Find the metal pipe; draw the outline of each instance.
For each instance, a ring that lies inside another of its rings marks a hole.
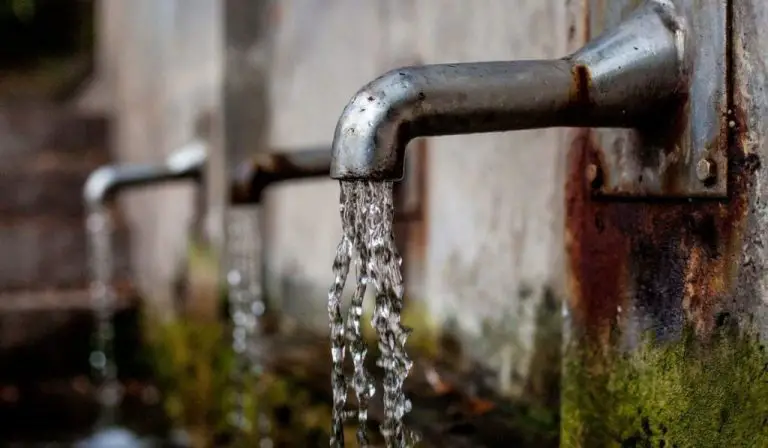
[[[273,184],[287,181],[323,177],[327,177],[331,164],[331,153],[328,146],[294,151],[278,151],[258,154],[238,165],[232,177],[230,192],[231,203],[235,205],[256,204],[261,202],[263,191]]]
[[[337,179],[397,180],[402,179],[406,144],[417,137],[496,132],[549,127],[636,127],[649,116],[666,110],[687,93],[686,66],[684,55],[684,23],[668,0],[649,0],[618,27],[605,33],[575,53],[562,59],[429,65],[406,67],[388,72],[362,88],[346,106],[336,127],[332,149],[331,177]]]
[[[91,173],[86,181],[83,191],[84,202],[91,207],[97,207],[103,205],[121,191],[128,188],[152,185],[179,180],[201,180],[206,159],[206,144],[200,140],[194,140],[171,154],[162,165],[139,164],[113,165],[102,166]]]

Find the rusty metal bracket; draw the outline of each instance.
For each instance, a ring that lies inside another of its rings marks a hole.
[[[729,129],[727,32],[729,19],[727,0],[665,0],[674,4],[676,10],[684,19],[686,29],[684,43],[690,80],[687,102],[672,119],[660,115],[657,122],[649,122],[646,129],[595,129],[594,134],[600,150],[600,166],[591,166],[585,176],[592,182],[596,194],[610,197],[727,198],[727,136]],[[586,20],[590,36],[595,36],[617,25],[644,2],[636,0],[589,0]]]

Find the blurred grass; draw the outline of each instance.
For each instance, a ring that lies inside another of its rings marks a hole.
[[[34,17],[38,5],[38,1],[32,0],[3,0],[0,4],[0,18],[4,17],[13,16],[21,21],[27,21]]]

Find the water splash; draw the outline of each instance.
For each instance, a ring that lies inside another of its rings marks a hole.
[[[367,350],[360,331],[360,320],[366,287],[372,283],[376,291],[374,313],[371,323],[378,336],[378,345],[381,355],[377,363],[385,372],[383,386],[384,421],[380,428],[387,446],[402,447],[412,446],[418,438],[404,427],[403,418],[412,408],[403,391],[403,383],[413,365],[403,347],[410,331],[399,322],[403,304],[402,260],[394,243],[393,225],[394,215],[392,182],[341,182],[340,204],[343,234],[334,263],[335,283],[329,294],[333,365],[334,423],[331,446],[343,446],[343,427],[345,399],[348,386],[343,373],[345,345],[345,327],[341,315],[341,295],[352,258],[354,248],[358,256],[356,262],[358,277],[346,324],[346,340],[354,365],[353,387],[358,401],[357,417],[358,423],[357,441],[364,446],[368,443],[366,435],[367,406],[375,391],[373,382],[363,365]]]
[[[347,382],[344,374],[343,367],[345,356],[345,329],[342,311],[342,296],[351,263],[353,247],[356,236],[355,222],[356,214],[354,199],[356,195],[356,191],[351,184],[342,183],[340,195],[340,211],[342,222],[342,237],[337,249],[333,264],[334,282],[328,295],[328,309],[330,324],[332,367],[333,411],[330,447],[344,447],[344,428],[345,408],[347,392]]]
[[[234,409],[229,418],[230,423],[236,428],[241,435],[247,435],[258,429],[262,446],[269,444],[269,423],[265,416],[257,414],[256,429],[248,414],[249,402],[255,398],[250,396],[247,386],[250,379],[260,374],[262,369],[257,351],[256,338],[259,332],[260,318],[264,315],[266,308],[262,293],[261,266],[261,244],[258,208],[248,207],[239,207],[228,210],[227,223],[227,281],[229,288],[229,301],[232,324],[232,347],[235,354],[235,364],[232,375],[235,390],[234,397]]]
[[[393,228],[394,212],[392,182],[385,183],[367,183],[364,188],[370,191],[367,199],[370,209],[367,215],[367,245],[370,252],[369,268],[370,276],[376,290],[376,297],[373,317],[371,322],[378,335],[378,344],[381,356],[376,364],[385,370],[383,385],[383,396],[385,419],[381,431],[388,446],[404,447],[414,443],[414,436],[407,431],[402,421],[403,417],[411,410],[411,404],[403,392],[403,384],[412,366],[412,362],[405,351],[405,344],[410,331],[400,323],[403,306],[403,294],[402,259],[395,246]]]
[[[113,222],[108,209],[104,207],[96,207],[90,210],[86,222],[86,227],[89,243],[89,264],[91,278],[90,293],[96,320],[96,331],[94,347],[90,355],[90,364],[93,371],[94,381],[98,389],[98,399],[101,406],[101,425],[111,425],[115,419],[114,413],[121,400],[121,390],[117,377],[117,370],[113,353],[113,344],[114,332],[112,320],[115,312],[116,292],[113,286],[114,256],[111,240],[113,235]]]
[[[359,446],[367,446],[369,442],[367,436],[367,413],[368,403],[375,393],[375,386],[372,378],[367,372],[364,364],[367,353],[367,347],[362,335],[361,320],[365,295],[370,279],[370,253],[365,239],[359,236],[365,235],[366,227],[365,214],[370,198],[369,191],[357,189],[360,191],[352,191],[349,197],[349,203],[354,205],[353,210],[356,212],[352,219],[352,227],[355,236],[354,247],[358,255],[355,265],[357,270],[357,284],[352,297],[346,323],[348,348],[353,360],[354,372],[352,380],[352,386],[358,403],[357,416],[358,425],[357,432],[357,438]]]

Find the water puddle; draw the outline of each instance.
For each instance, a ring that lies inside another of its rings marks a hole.
[[[113,223],[108,208],[98,207],[89,211],[86,223],[89,245],[89,258],[91,278],[90,293],[96,320],[96,331],[94,347],[90,355],[90,364],[93,370],[94,382],[98,389],[97,397],[101,407],[100,426],[110,426],[115,420],[114,413],[121,400],[121,388],[117,378],[117,371],[113,351],[114,330],[112,321],[115,312],[116,292],[113,286],[114,256],[111,239],[113,235]]]
[[[402,419],[412,408],[403,391],[403,384],[412,366],[404,347],[410,330],[401,324],[400,317],[403,307],[403,281],[401,268],[402,260],[394,244],[393,225],[394,214],[392,182],[341,182],[340,205],[343,234],[333,265],[335,279],[329,294],[328,307],[331,330],[332,378],[334,403],[331,446],[338,447],[344,446],[344,424],[346,420],[357,418],[357,441],[360,446],[368,445],[366,426],[369,402],[377,390],[363,363],[367,352],[360,326],[366,289],[371,283],[375,290],[374,312],[371,324],[377,332],[380,356],[376,364],[385,371],[382,383],[384,416],[380,429],[387,446],[400,447],[411,446],[417,442],[417,436],[405,427]],[[357,274],[357,282],[345,323],[342,310],[342,294],[353,259]],[[358,405],[355,411],[346,410],[346,395],[350,386],[354,390]],[[344,375],[344,364],[346,352],[352,357],[354,372],[351,382]]]

